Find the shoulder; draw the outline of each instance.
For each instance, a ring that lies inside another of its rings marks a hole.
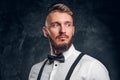
[[[88,63],[92,65],[97,65],[104,66],[99,60],[89,55],[85,54],[82,59],[82,60],[84,63]]]
[[[104,70],[107,74],[108,72],[106,68],[103,63],[102,63],[97,59],[89,55],[84,53],[77,50],[76,49],[76,54],[80,55],[78,54],[84,54],[84,55],[81,59],[79,63],[80,65],[80,67],[82,67],[86,69],[86,70],[90,70],[93,69],[96,70],[94,69],[99,70],[97,69],[101,70]],[[92,69],[90,69],[90,68],[91,68]]]
[[[31,69],[32,71],[36,71],[40,70],[40,69],[45,61],[46,61],[46,59],[42,61],[33,65]]]
[[[81,62],[81,63],[90,67],[97,67],[95,68],[99,67],[103,68],[106,72],[106,67],[102,64],[104,63],[102,63],[97,59],[93,57],[86,54],[82,57]]]
[[[98,60],[97,59],[85,54],[82,58],[80,62],[81,65],[83,70],[84,69],[86,71],[88,76],[91,77],[92,75],[92,79],[99,80],[99,79],[102,80],[109,80],[109,75],[108,71],[104,65]]]
[[[89,55],[85,54],[82,58],[82,61],[85,63],[90,63],[90,64],[95,62],[102,63],[100,61],[93,57]]]
[[[47,59],[44,60],[41,62],[34,64],[31,69],[29,75],[29,80],[36,79],[43,64],[46,60]]]

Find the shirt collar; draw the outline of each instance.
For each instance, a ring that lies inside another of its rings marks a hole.
[[[75,49],[73,45],[73,43],[68,50],[64,52],[63,53],[63,54],[65,58],[65,60],[71,55],[75,53]]]

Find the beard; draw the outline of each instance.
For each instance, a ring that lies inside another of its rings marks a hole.
[[[50,43],[52,48],[53,48],[53,51],[58,51],[58,54],[68,50],[70,47],[72,43],[73,37],[72,35],[71,39],[66,43],[56,44],[57,43],[53,40],[51,40],[53,39],[49,36],[48,35]],[[66,37],[69,38],[69,36]],[[57,37],[56,38],[57,40]]]

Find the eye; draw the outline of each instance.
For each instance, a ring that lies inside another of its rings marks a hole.
[[[66,27],[71,27],[73,25],[70,23],[66,23]]]
[[[52,27],[60,27],[60,24],[58,23],[54,23],[53,22]]]

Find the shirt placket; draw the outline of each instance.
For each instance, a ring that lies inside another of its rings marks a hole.
[[[58,61],[54,61],[53,65],[54,63],[53,68],[50,75],[50,80],[54,80],[54,78],[56,74],[58,67],[59,62]]]

